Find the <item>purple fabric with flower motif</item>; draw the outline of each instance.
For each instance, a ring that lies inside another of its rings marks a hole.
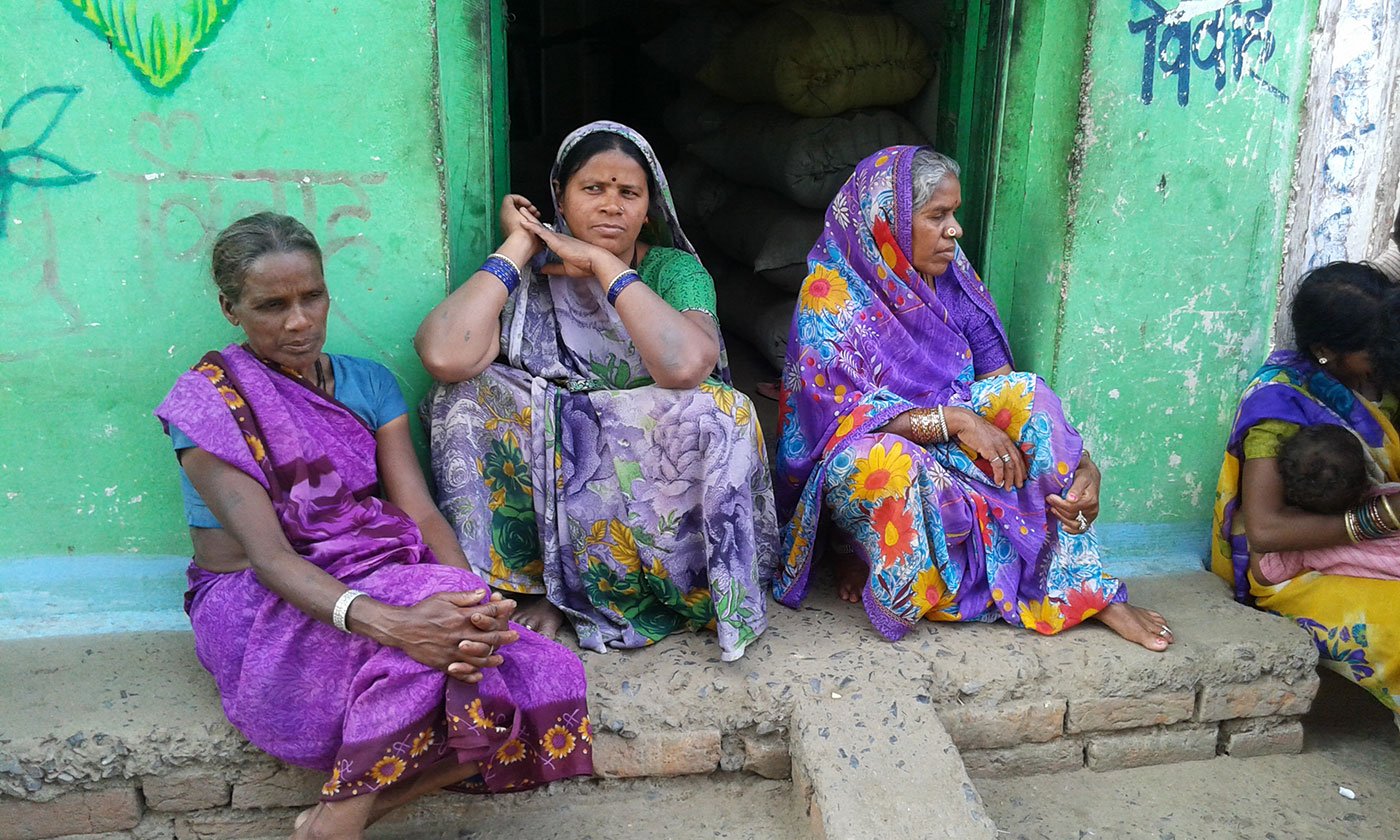
[[[782,414],[775,493],[783,535],[783,562],[773,584],[776,597],[789,606],[799,605],[807,592],[821,524],[829,514],[852,540],[872,574],[862,598],[873,623],[887,638],[900,638],[921,616],[952,620],[1003,620],[1056,633],[1127,595],[1120,582],[1103,574],[1093,531],[1069,538],[1049,514],[1044,497],[1067,489],[1083,450],[1081,438],[1065,418],[1057,396],[1035,376],[1018,372],[978,382],[976,378],[1010,363],[1009,347],[992,299],[960,249],[944,274],[926,281],[911,264],[913,207],[911,165],[918,146],[889,147],[862,161],[829,206],[822,235],[807,257],[809,268],[791,330],[783,376]],[[1019,490],[1004,490],[991,484],[986,464],[954,444],[926,447],[878,431],[892,419],[914,408],[955,404],[985,415],[1006,399],[1026,421],[1007,431],[1027,456],[1030,480]],[[914,488],[891,510],[889,494],[867,494],[843,484],[865,475],[877,460],[902,465],[894,483]],[[896,523],[924,521],[917,539],[904,540]],[[881,555],[881,537],[888,535],[905,553]],[[828,480],[840,484],[828,498]]]
[[[501,650],[505,663],[472,686],[366,638],[347,635],[309,617],[261,584],[252,570],[217,575],[191,565],[188,604],[199,659],[215,678],[229,720],[259,748],[286,762],[331,772],[322,794],[329,800],[375,792],[410,779],[439,760],[478,761],[487,790],[517,790],[592,770],[583,667],[568,649],[519,627],[522,640]],[[410,516],[378,497],[375,438],[361,420],[322,391],[269,366],[240,347],[231,345],[182,375],[155,413],[165,425],[176,424],[200,447],[251,477],[266,489],[286,539],[299,555],[344,583],[390,605],[409,606],[433,594],[485,589],[485,584],[469,570],[438,564]]]

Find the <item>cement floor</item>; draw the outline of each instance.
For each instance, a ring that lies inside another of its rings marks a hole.
[[[1271,838],[1275,840],[1348,838],[1391,840],[1400,835],[1400,739],[1392,715],[1357,687],[1327,672],[1313,709],[1305,718],[1305,747],[1303,755],[1218,759],[1100,773],[1089,771],[1015,779],[976,780],[986,808],[1006,840],[1086,840],[1091,837],[1130,840]],[[1349,800],[1339,793],[1339,786],[1352,790],[1357,798]]]

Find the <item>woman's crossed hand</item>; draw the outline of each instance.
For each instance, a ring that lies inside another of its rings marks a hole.
[[[389,643],[399,648],[416,661],[445,672],[450,676],[472,684],[483,678],[482,668],[499,666],[503,661],[497,650],[518,640],[520,633],[509,628],[508,621],[517,604],[494,592],[484,604],[487,590],[436,593],[401,611],[390,632]]]

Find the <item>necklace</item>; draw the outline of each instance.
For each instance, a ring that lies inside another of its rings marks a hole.
[[[314,365],[317,387],[324,392],[326,389],[326,381],[322,363],[319,356]]]

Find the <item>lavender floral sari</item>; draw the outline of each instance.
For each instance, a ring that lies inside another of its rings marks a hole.
[[[330,773],[322,795],[333,801],[401,785],[440,761],[480,762],[482,791],[520,790],[565,777],[591,773],[591,733],[582,665],[568,649],[517,626],[521,640],[500,650],[505,662],[474,685],[461,682],[367,638],[348,635],[311,618],[262,585],[252,570],[218,574],[190,566],[187,602],[198,658],[216,680],[228,719],[258,748],[284,761]],[[379,497],[374,434],[349,409],[299,377],[271,367],[237,345],[210,354],[180,378],[155,413],[167,427],[173,423],[203,449],[255,479],[267,492],[289,544],[303,557],[342,582],[390,605],[409,606],[437,592],[482,590],[484,583],[468,570],[438,564],[410,517]]]
[[[583,647],[595,650],[642,647],[678,630],[716,629],[724,660],[735,660],[766,627],[766,589],[777,553],[771,479],[756,415],[748,398],[731,387],[723,355],[716,377],[694,389],[676,390],[655,386],[622,321],[594,279],[550,278],[525,268],[520,286],[502,312],[501,344],[504,358],[470,381],[434,387],[423,407],[441,508],[456,530],[468,557],[492,585],[512,592],[543,593],[570,617]],[[645,139],[627,127],[599,121],[575,131],[561,145],[550,180],[557,181],[559,163],[576,142],[597,131],[615,132],[631,140],[647,158],[657,188],[645,241],[696,253],[680,229],[661,168]],[[645,280],[654,266],[649,255],[638,268]],[[555,195],[555,218],[564,226]]]

